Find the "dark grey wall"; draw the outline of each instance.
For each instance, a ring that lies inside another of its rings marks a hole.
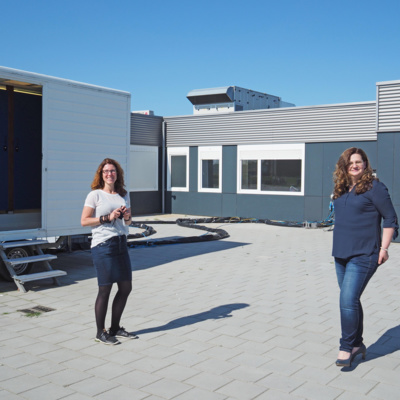
[[[147,214],[160,213],[162,212],[160,191],[147,191],[145,192],[130,192],[130,196],[132,215],[143,215]]]
[[[377,173],[378,177],[387,187],[391,196],[392,201],[398,217],[400,217],[400,161],[399,153],[400,151],[400,132],[394,133],[378,133],[377,150]],[[400,242],[400,238],[397,238],[396,242]]]
[[[337,160],[343,151],[351,147],[358,147],[363,149],[367,154],[371,162],[372,167],[376,169],[377,161],[377,147],[375,141],[363,142],[343,142],[321,143],[314,143],[306,144],[305,151],[305,175],[304,220],[313,221],[324,220],[329,214],[330,197],[333,189],[333,174]]]
[[[198,152],[197,147],[190,147],[189,192],[167,192],[167,212],[186,214],[210,216],[235,216],[246,218],[275,219],[289,221],[321,221],[327,218],[329,214],[330,197],[333,187],[333,172],[337,161],[341,153],[349,147],[360,147],[366,152],[371,162],[372,167],[377,170],[378,176],[388,187],[398,213],[400,208],[400,189],[399,180],[395,181],[394,170],[400,170],[400,160],[396,156],[400,147],[400,134],[379,134],[378,141],[379,147],[375,141],[352,142],[315,143],[305,144],[305,196],[258,195],[236,194],[237,178],[237,146],[223,146],[222,183],[222,193],[197,193],[198,177]]]

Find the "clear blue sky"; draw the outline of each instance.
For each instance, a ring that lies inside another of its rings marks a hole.
[[[138,1],[134,0],[70,0],[66,1],[42,0],[0,0],[1,17],[0,28],[1,46],[0,65],[127,91],[132,94],[132,110],[153,109],[156,115],[168,116],[192,114],[192,104],[185,98],[189,90],[232,85],[276,95],[299,106],[376,100],[376,82],[400,79],[400,0],[273,0],[203,0],[199,1],[157,0]]]

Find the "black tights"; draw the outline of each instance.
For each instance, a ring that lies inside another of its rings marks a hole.
[[[132,289],[132,281],[123,281],[121,282],[117,282],[118,290],[114,298],[112,305],[111,330],[116,331],[120,326],[120,320],[127,301],[129,295]],[[105,327],[105,321],[112,284],[111,285],[99,286],[99,289],[95,304],[95,311],[96,323],[98,332],[102,332]]]

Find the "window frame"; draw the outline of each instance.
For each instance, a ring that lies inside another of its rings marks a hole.
[[[298,143],[296,144],[278,144],[256,145],[239,145],[237,149],[237,194],[251,194],[274,195],[297,196],[304,196],[305,180],[305,143]],[[261,165],[261,160],[301,160],[301,191],[296,192],[286,191],[269,191],[261,190],[261,182],[262,178],[261,173],[262,172]],[[257,160],[257,189],[242,189],[241,185],[242,179],[242,160]]]
[[[167,150],[168,163],[167,168],[167,191],[178,191],[189,192],[189,147],[168,147]],[[186,156],[186,187],[172,187],[171,184],[172,177],[171,174],[171,158],[174,156]]]
[[[198,192],[217,193],[222,193],[222,146],[199,146],[198,149]],[[218,188],[202,188],[202,160],[219,160],[218,175]]]

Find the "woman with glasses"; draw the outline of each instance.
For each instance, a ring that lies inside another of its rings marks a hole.
[[[388,251],[391,240],[396,238],[398,229],[397,218],[387,187],[375,177],[366,154],[362,149],[353,147],[344,151],[337,162],[334,174],[334,190],[333,194],[335,215],[335,223],[333,237],[333,249],[332,254],[335,259],[336,274],[340,290],[340,302],[341,334],[339,353],[336,362],[336,366],[349,367],[355,357],[360,353],[365,360],[366,348],[363,342],[363,310],[361,305],[360,298],[367,284],[379,266],[386,262],[389,257]],[[381,229],[383,219],[383,234]]]
[[[82,226],[92,226],[92,236],[91,249],[93,261],[97,274],[99,289],[95,304],[95,313],[97,329],[96,340],[102,343],[112,345],[120,343],[116,337],[129,338],[138,338],[135,334],[127,332],[119,323],[129,295],[132,289],[132,275],[130,259],[128,254],[126,236],[128,232],[128,227],[131,222],[131,215],[129,195],[125,189],[123,170],[118,162],[109,158],[105,158],[97,169],[94,179],[91,185],[92,190],[86,198],[81,218]],[[105,322],[109,298],[113,283],[117,284],[118,290],[113,300],[112,306],[111,325],[109,330],[105,330]]]

